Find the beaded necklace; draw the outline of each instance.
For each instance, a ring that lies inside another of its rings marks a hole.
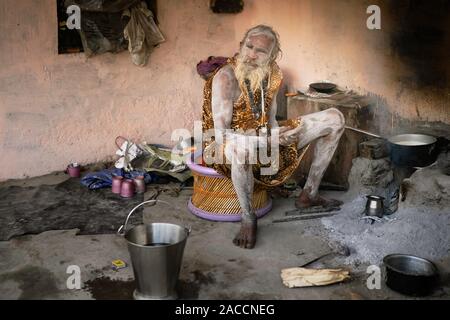
[[[264,113],[265,109],[264,92],[264,88],[266,88],[268,84],[268,80],[263,80],[261,84],[260,93],[260,98],[261,104],[257,103],[256,103],[254,94],[250,86],[250,81],[247,79],[245,79],[246,88],[247,90],[251,108],[254,115],[256,119],[260,119],[262,113]]]

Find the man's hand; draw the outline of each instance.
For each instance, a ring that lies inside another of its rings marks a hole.
[[[297,142],[298,140],[298,133],[299,129],[297,128],[292,129],[292,127],[286,126],[282,126],[284,127],[280,127],[279,135],[280,139],[279,140],[281,145],[286,146],[290,145]]]

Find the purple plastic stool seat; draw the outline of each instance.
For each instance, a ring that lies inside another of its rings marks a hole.
[[[233,214],[212,212],[206,211],[202,209],[195,206],[192,201],[191,197],[188,202],[188,209],[195,215],[199,217],[207,220],[225,222],[236,222],[241,220],[241,214]],[[198,158],[199,155],[197,153],[192,156],[188,157],[187,166],[194,172],[199,175],[205,176],[213,178],[218,178],[229,179],[216,171],[212,168],[211,168],[194,163],[191,159]],[[257,218],[260,218],[267,214],[271,210],[272,206],[272,200],[269,198],[266,205],[264,207],[260,208],[255,211]]]
[[[190,198],[188,204],[188,209],[195,215],[199,217],[207,220],[223,222],[236,222],[241,220],[241,214],[221,214],[209,212],[203,210],[199,208],[195,207]],[[267,206],[255,211],[257,218],[260,218],[267,214],[271,210],[272,206],[272,200],[270,199]]]

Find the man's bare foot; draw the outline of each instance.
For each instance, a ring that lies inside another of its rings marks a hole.
[[[276,187],[271,191],[272,195],[273,195],[284,198],[288,198],[292,192],[284,188],[278,187]]]
[[[301,209],[313,207],[322,207],[326,209],[331,208],[340,207],[343,203],[344,202],[338,200],[332,199],[326,199],[322,197],[318,196],[314,198],[310,197],[307,192],[303,191],[302,191],[298,198],[296,200],[295,204],[296,208]]]
[[[240,230],[235,237],[233,241],[234,244],[242,248],[250,249],[254,248],[256,242],[257,224],[257,220],[255,219],[249,220],[251,219],[245,219],[243,218],[241,222],[241,226]]]

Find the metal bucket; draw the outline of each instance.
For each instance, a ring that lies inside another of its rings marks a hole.
[[[128,221],[132,213],[139,207],[147,203],[163,203],[170,206],[169,203],[159,200],[150,200],[141,203],[130,211],[127,217],[124,225],[119,228],[118,233],[124,236],[128,243],[128,248],[130,255],[135,279],[137,286],[133,294],[134,299],[141,300],[160,300],[177,299],[176,287],[182,262],[184,248],[191,229],[174,224],[166,223],[161,223],[141,224],[127,230]]]

